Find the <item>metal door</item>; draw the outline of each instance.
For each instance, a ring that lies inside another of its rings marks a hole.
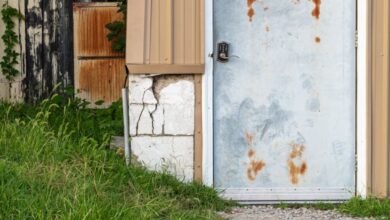
[[[244,201],[277,201],[342,200],[350,198],[355,192],[355,137],[356,85],[355,52],[356,4],[355,0],[235,0],[214,0],[214,38],[216,47],[215,56],[220,56],[220,62],[215,59],[214,80],[214,184],[216,188],[221,189],[226,197]],[[226,41],[228,45],[218,44]]]

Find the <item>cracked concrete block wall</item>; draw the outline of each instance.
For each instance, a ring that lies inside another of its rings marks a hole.
[[[194,80],[193,76],[185,75],[164,75],[160,76],[132,75],[129,80],[130,130],[132,148],[133,152],[140,162],[144,163],[147,168],[160,171],[165,170],[183,180],[190,181],[193,179],[194,171],[194,128],[195,116],[194,112],[195,104],[195,97]]]

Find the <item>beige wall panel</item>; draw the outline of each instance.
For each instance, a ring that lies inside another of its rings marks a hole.
[[[169,65],[164,67],[164,73],[168,68],[170,73],[179,73],[185,63],[192,70],[194,65],[199,65],[198,71],[194,73],[203,73],[204,71],[204,10],[204,0],[155,0],[148,2],[148,0],[129,0],[128,10],[132,10],[135,14],[129,13],[128,20],[127,53],[126,62],[130,68],[131,73],[138,74],[149,73],[150,68],[146,65]],[[135,29],[144,30],[142,33],[137,34],[137,38],[135,38],[133,33]],[[140,28],[142,23],[144,29]],[[137,14],[134,8],[137,8]],[[190,72],[186,70],[184,73]],[[142,55],[142,60],[139,59]]]
[[[160,0],[154,0],[152,1],[151,10],[151,15],[150,13],[151,18],[147,19],[151,21],[151,32],[150,41],[151,39],[150,48],[150,64],[160,64],[160,12]],[[131,44],[135,44],[138,42],[130,42],[128,38],[127,42]],[[133,63],[133,61],[128,59],[127,58],[127,63]],[[133,47],[130,47],[129,50],[133,50]],[[147,64],[146,61],[145,64]]]
[[[145,17],[146,7],[145,0],[139,1],[141,0],[129,0],[128,3],[129,5],[127,13],[131,19],[127,19],[127,52],[126,54],[127,58],[138,64],[144,63],[144,55],[145,53],[144,49],[145,43],[144,45],[145,37]]]
[[[144,51],[145,49],[144,56],[144,60],[145,64],[150,64],[150,60],[151,44],[151,22],[152,4],[152,0],[145,0],[145,23],[145,41],[144,39],[145,46]]]
[[[185,38],[185,32],[184,27],[185,27],[184,23],[185,17],[184,5],[184,1],[174,1],[174,43],[174,63],[179,64],[184,64],[184,58]]]
[[[186,40],[185,47],[185,64],[189,64],[196,63],[195,53],[196,47],[196,26],[195,28],[196,20],[196,0],[186,0],[185,3],[185,42]]]
[[[371,25],[372,31],[370,47],[371,46],[372,61],[370,61],[371,67],[371,78],[372,82],[371,87],[371,97],[372,107],[371,112],[372,116],[371,121],[371,149],[369,161],[371,162],[371,166],[369,170],[371,179],[369,191],[375,196],[384,197],[389,195],[389,4],[388,0],[377,0],[375,1],[371,1],[371,10],[370,10],[372,17]]]
[[[160,24],[160,50],[159,59],[161,64],[172,64],[173,41],[173,6],[172,1],[174,0],[161,0],[160,5],[160,11],[159,15],[160,19],[159,18]]]

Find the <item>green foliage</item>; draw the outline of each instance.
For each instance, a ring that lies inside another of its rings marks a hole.
[[[390,219],[390,199],[384,199],[372,198],[364,199],[357,197],[356,197],[343,204],[339,207],[339,210],[344,213],[356,217],[374,217],[382,219]]]
[[[105,135],[123,135],[122,106],[121,101],[115,102],[108,108],[102,108],[92,109],[87,107],[91,104],[90,103],[74,96],[72,91],[75,89],[66,89],[67,94],[63,96],[56,94],[36,106],[26,105],[18,104],[20,105],[12,105],[12,110],[8,116],[13,119],[20,118],[32,118],[38,113],[48,108],[48,106],[57,106],[51,109],[48,119],[49,125],[52,130],[58,131],[65,122],[76,132],[72,132],[72,137],[75,138],[86,137],[93,138],[100,143],[102,142]],[[6,110],[11,105],[3,103],[0,107],[0,114]],[[94,104],[97,105],[102,105],[104,101],[99,101]]]
[[[19,74],[19,71],[15,67],[16,64],[18,64],[18,59],[19,53],[15,51],[15,47],[19,41],[18,37],[14,30],[15,26],[14,18],[23,19],[23,17],[18,10],[12,7],[5,3],[1,11],[1,16],[2,20],[5,25],[5,33],[1,36],[5,46],[4,55],[0,64],[0,68],[2,73],[7,79],[11,81],[15,76]]]
[[[119,111],[120,103],[116,103],[107,110],[90,110],[86,109],[87,102],[77,99],[66,99],[54,94],[49,100],[45,100],[38,106],[15,105],[0,103],[0,219],[219,219],[215,214],[215,210],[222,210],[232,204],[221,199],[214,190],[195,183],[182,183],[170,175],[162,173],[150,172],[139,166],[125,166],[122,158],[113,151],[107,150],[110,134],[115,133],[114,127],[100,125],[110,121],[100,121],[105,117],[109,119]],[[94,129],[91,124],[94,119],[99,128],[93,132],[87,130]]]
[[[120,21],[115,21],[107,24],[106,27],[110,32],[107,35],[107,39],[112,42],[112,47],[113,51],[118,52],[124,53],[125,52],[126,42],[126,24],[127,4],[127,0],[123,0],[118,3],[118,9],[119,7],[118,13],[121,13],[125,16],[123,16],[124,20]]]
[[[282,203],[275,206],[276,208],[285,209],[289,208],[290,209],[296,209],[304,207],[308,209],[327,210],[333,210],[337,209],[337,204],[318,202],[320,203],[310,203],[298,204],[294,204]]]

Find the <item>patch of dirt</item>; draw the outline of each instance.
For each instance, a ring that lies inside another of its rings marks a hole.
[[[371,220],[371,218],[355,218],[347,216],[341,214],[335,210],[322,210],[303,208],[286,208],[284,209],[280,208],[276,208],[273,206],[245,206],[247,207],[234,208],[231,212],[227,213],[224,212],[218,213],[221,217],[225,219],[238,220],[286,220],[284,219],[293,220],[330,220],[328,219],[337,220],[353,220],[364,219]]]

